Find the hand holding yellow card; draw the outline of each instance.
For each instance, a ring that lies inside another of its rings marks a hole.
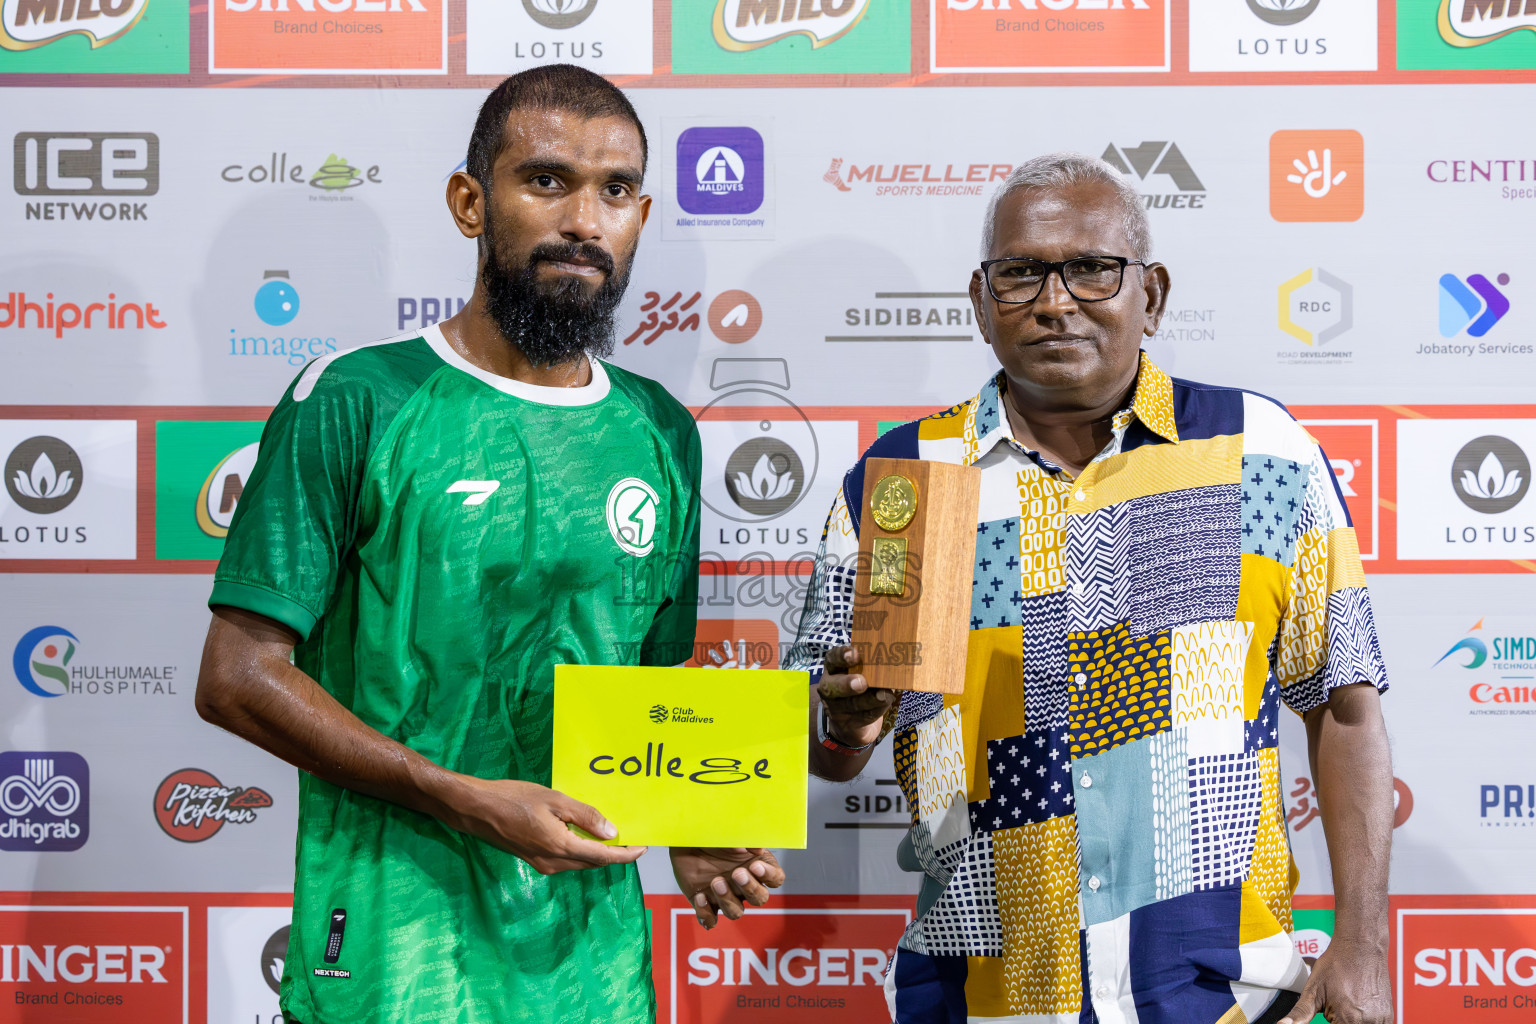
[[[555,667],[552,787],[596,808],[619,829],[613,845],[802,848],[806,847],[809,683],[806,672],[566,665]]]

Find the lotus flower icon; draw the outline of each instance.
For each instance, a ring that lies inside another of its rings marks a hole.
[[[78,454],[67,443],[56,437],[41,435],[27,439],[15,447],[4,461],[3,485],[12,500],[26,512],[45,515],[57,512],[73,503],[80,494],[84,478],[83,468]]]
[[[760,501],[778,500],[791,494],[796,487],[796,480],[787,459],[781,456],[771,457],[769,453],[762,453],[754,464],[750,477],[745,473],[739,471],[734,475],[737,493]],[[774,463],[782,463],[782,468]]]
[[[1513,469],[1507,471],[1495,453],[1490,450],[1483,459],[1476,473],[1465,469],[1460,482],[1463,489],[1469,496],[1485,499],[1500,499],[1510,497],[1519,490],[1522,482],[1520,471]]]
[[[25,496],[37,500],[53,500],[68,494],[73,488],[75,482],[69,470],[58,472],[46,452],[41,452],[33,464],[29,473],[16,472],[13,482],[16,489]]]

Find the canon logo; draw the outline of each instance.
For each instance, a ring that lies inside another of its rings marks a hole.
[[[1536,986],[1536,949],[1525,947],[1511,951],[1501,948],[1485,950],[1474,948],[1423,948],[1414,957],[1414,985],[1436,987],[1441,985],[1475,987],[1485,984],[1501,987],[1510,984],[1525,987]]]
[[[0,944],[0,982],[23,983],[31,982],[104,983],[168,983],[162,972],[166,959],[166,950],[153,945],[67,945],[61,951],[57,945],[44,945],[40,954],[32,945]]]
[[[764,985],[817,986],[883,985],[883,975],[889,956],[887,950],[875,948],[792,948],[782,952],[776,948],[761,950],[737,947],[707,948],[694,949],[688,956],[688,984],[697,986],[730,985],[752,985],[754,976]]]

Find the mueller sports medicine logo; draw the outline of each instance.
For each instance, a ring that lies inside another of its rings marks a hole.
[[[171,773],[158,786],[154,800],[154,815],[162,830],[173,839],[188,843],[201,842],[210,838],[227,824],[244,825],[256,822],[258,810],[273,806],[273,798],[260,788],[226,787],[213,775],[200,769],[187,768]]]
[[[988,183],[1005,180],[1012,169],[1011,164],[949,163],[860,164],[835,157],[821,179],[841,192],[849,192],[861,185],[873,185],[875,196],[980,196],[984,194]]]
[[[93,50],[119,38],[133,27],[143,15],[150,0],[0,0],[0,48],[16,51],[33,49],[75,34],[84,36]]]
[[[1525,635],[1501,635],[1502,631],[1496,629],[1485,631],[1484,619],[1480,619],[1432,664],[1432,668],[1448,673],[1457,683],[1466,683],[1474,714],[1519,715],[1536,715],[1536,687],[1530,683],[1536,671],[1536,637]]]
[[[1441,39],[1450,45],[1462,48],[1480,46],[1524,29],[1536,32],[1536,7],[1527,0],[1440,0],[1437,16],[1437,26]]]
[[[56,852],[75,850],[83,847],[89,836],[89,768],[83,757],[73,752],[6,751],[0,757],[0,850]]]
[[[28,693],[41,698],[52,698],[66,695],[113,696],[178,696],[175,686],[176,666],[128,663],[112,664],[86,661],[77,657],[81,642],[73,633],[60,625],[37,626],[23,634],[13,650],[13,670],[18,682]]]
[[[1137,147],[1109,144],[1102,156],[1103,160],[1128,176],[1133,174],[1144,183],[1143,199],[1147,208],[1200,208],[1204,206],[1207,191],[1176,143],[1164,141],[1144,141]],[[1175,192],[1152,192],[1153,187],[1174,185]]]
[[[681,132],[677,142],[677,197],[679,206],[688,213],[700,215],[748,214],[762,206],[764,195],[764,143],[761,135],[750,127],[693,127]]]
[[[712,31],[716,43],[726,50],[739,52],[756,49],[795,35],[805,37],[813,49],[832,43],[854,28],[876,0],[718,0],[712,19]]]
[[[159,140],[155,134],[124,132],[21,132],[14,137],[13,183],[16,194],[27,197],[57,197],[58,201],[30,201],[25,204],[26,220],[140,221],[148,219],[149,203],[133,201],[157,194],[159,182]],[[85,197],[109,197],[104,201],[69,201]]]

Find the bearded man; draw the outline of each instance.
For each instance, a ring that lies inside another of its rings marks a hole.
[[[692,416],[656,383],[603,363],[651,198],[641,193],[646,157],[645,131],[625,95],[595,74],[566,64],[519,73],[490,93],[477,118],[464,171],[451,176],[446,200],[458,229],[478,244],[479,278],[468,306],[440,326],[315,360],[302,371],[269,418],[215,578],[197,701],[200,714],[301,768],[294,914],[280,1002],[288,1022],[653,1021],[648,920],[634,863],[643,848],[603,845],[617,832],[600,811],[549,789],[555,664],[680,664],[692,651],[696,618],[700,445]],[[672,850],[676,875],[706,924],[766,899],[783,874],[766,850]]]

